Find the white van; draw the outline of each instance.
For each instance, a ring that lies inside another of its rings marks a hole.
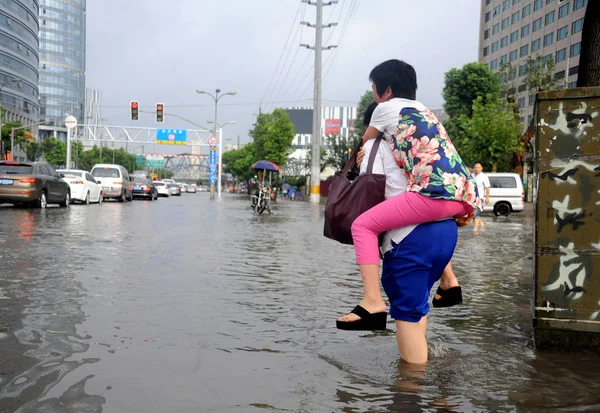
[[[524,210],[524,191],[520,176],[515,173],[486,173],[491,185],[490,192],[490,204],[486,205],[484,202],[484,211],[492,212],[497,216],[508,216],[512,212],[520,212]]]
[[[101,183],[102,189],[104,193],[104,199],[112,198],[119,200],[119,202],[131,201],[133,199],[132,192],[131,180],[127,169],[120,165],[112,164],[95,164],[91,171],[92,176]]]

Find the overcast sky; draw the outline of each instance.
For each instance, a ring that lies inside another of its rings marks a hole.
[[[213,92],[218,87],[224,91],[235,90],[238,95],[224,97],[219,104],[219,124],[233,120],[237,124],[225,127],[225,137],[236,143],[238,133],[242,143],[248,142],[248,134],[259,108],[259,101],[263,98],[263,111],[278,107],[312,107],[314,51],[299,47],[300,43],[314,44],[314,29],[298,26],[299,19],[314,23],[316,8],[294,0],[104,0],[87,2],[87,86],[102,91],[104,123],[112,125],[156,127],[153,114],[142,114],[140,122],[129,121],[129,101],[138,99],[142,109],[153,110],[157,102],[164,102],[166,112],[177,114],[204,125],[214,117],[214,103],[210,97],[196,94],[196,88]],[[480,0],[340,0],[338,4],[324,8],[324,22],[338,22],[338,27],[324,30],[324,40],[339,47],[333,51],[324,51],[323,106],[355,105],[363,92],[370,88],[368,73],[374,65],[391,58],[404,59],[416,68],[419,86],[418,99],[433,109],[442,107],[443,74],[449,69],[477,59]],[[164,127],[195,129],[193,125],[167,117]]]

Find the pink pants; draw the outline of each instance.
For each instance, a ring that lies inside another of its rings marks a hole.
[[[351,229],[356,253],[356,264],[373,264],[378,265],[380,261],[378,241],[378,235],[389,230],[443,219],[468,215],[474,208],[466,202],[437,199],[433,199],[415,192],[408,191],[381,203],[360,215],[354,222]],[[423,248],[430,248],[427,244],[435,240],[424,240]]]

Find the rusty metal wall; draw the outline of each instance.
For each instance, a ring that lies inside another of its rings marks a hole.
[[[536,104],[536,181],[537,185],[535,211],[535,266],[534,329],[537,348],[557,348],[567,350],[588,345],[600,347],[600,87],[545,92],[538,94]],[[580,333],[574,336],[569,333]]]

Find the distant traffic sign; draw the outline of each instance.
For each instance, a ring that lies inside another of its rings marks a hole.
[[[183,129],[157,129],[156,136],[156,144],[182,145],[187,145],[187,130]]]
[[[211,136],[208,140],[208,144],[211,146],[216,146],[218,144],[218,140],[215,136]]]

